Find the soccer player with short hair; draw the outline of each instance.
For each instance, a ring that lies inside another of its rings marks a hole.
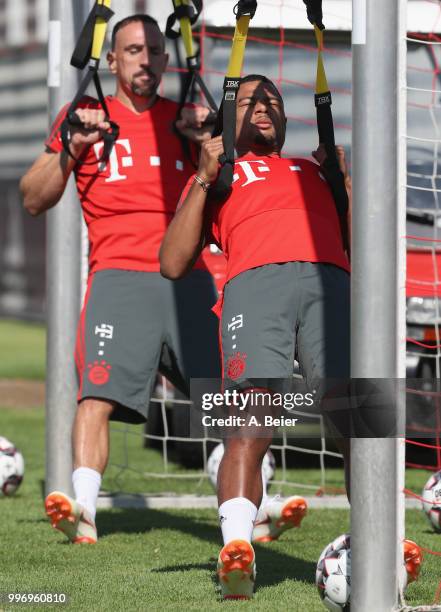
[[[219,157],[224,153],[222,137],[212,138],[203,144],[197,175],[189,181],[175,215],[166,233],[160,252],[161,273],[168,278],[179,279],[189,272],[206,242],[216,241],[227,257],[227,278],[219,311],[224,384],[251,393],[257,390],[278,390],[282,379],[291,379],[296,355],[307,382],[313,389],[327,378],[348,379],[350,366],[349,285],[349,262],[343,246],[339,221],[332,195],[319,164],[303,158],[289,159],[280,157],[285,138],[286,120],[282,98],[274,84],[262,75],[250,75],[242,80],[237,96],[236,153],[232,190],[224,200],[218,201],[210,197],[210,188],[217,179],[219,168]],[[256,429],[253,436],[242,433],[225,438],[225,451],[218,475],[219,514],[224,543],[217,563],[223,599],[250,598],[254,592],[255,558],[251,541],[262,493],[260,473],[262,460],[271,442],[273,429]],[[314,156],[322,163],[326,155],[320,146]],[[344,157],[339,149],[340,166],[345,172]],[[266,522],[259,521],[260,536]]]
[[[46,142],[46,148],[20,182],[25,208],[35,216],[56,205],[63,193],[70,174],[74,172],[78,193],[88,230],[89,244],[89,277],[86,297],[78,327],[75,359],[79,381],[78,406],[73,429],[74,477],[75,500],[60,492],[51,493],[46,500],[46,511],[53,525],[65,533],[73,543],[92,543],[97,541],[95,518],[97,497],[109,454],[108,420],[139,423],[146,421],[149,402],[158,369],[187,395],[190,377],[219,376],[220,367],[217,346],[217,322],[210,309],[216,298],[213,280],[202,261],[198,260],[192,274],[177,285],[163,278],[159,272],[158,252],[165,230],[173,215],[182,189],[194,169],[184,153],[180,136],[200,144],[209,134],[203,123],[210,109],[199,106],[184,108],[174,128],[178,104],[158,95],[157,90],[168,61],[163,36],[156,21],[147,15],[133,15],[115,24],[111,48],[107,56],[110,72],[116,77],[116,94],[106,98],[111,119],[119,125],[120,132],[107,161],[102,162],[103,134],[110,127],[97,100],[85,96],[76,112],[84,125],[70,127],[70,151],[77,163],[63,149],[59,130],[68,106],[61,110]]]

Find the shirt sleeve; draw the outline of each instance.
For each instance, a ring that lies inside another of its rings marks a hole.
[[[60,153],[63,149],[63,145],[61,139],[61,135],[60,128],[63,121],[66,116],[67,111],[69,107],[69,104],[66,104],[59,112],[55,120],[52,125],[48,136],[45,141],[46,148],[55,153]]]

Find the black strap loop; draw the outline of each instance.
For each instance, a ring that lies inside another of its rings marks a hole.
[[[303,0],[303,1],[307,8],[307,15],[308,19],[311,24],[316,24],[320,30],[326,29],[323,23],[322,0]]]
[[[99,17],[108,22],[114,14],[114,12],[104,4],[95,3],[95,4],[88,16],[85,24],[80,34],[71,58],[71,65],[79,69],[84,69],[87,64],[90,60],[92,47],[93,35],[96,19]]]
[[[344,176],[340,168],[337,157],[335,147],[335,141],[332,112],[331,109],[332,99],[330,91],[319,94],[315,94],[315,99],[317,118],[317,125],[319,138],[319,142],[324,144],[326,152],[326,160],[321,166],[332,193],[340,224],[341,233],[344,250],[350,254],[350,249],[348,233],[348,218],[349,201],[345,183]]]
[[[177,39],[181,34],[180,29],[176,30],[174,28],[175,24],[182,18],[187,17],[190,21],[191,25],[194,25],[198,19],[200,14],[202,11],[202,0],[192,0],[193,6],[189,5],[184,5],[176,6],[173,1],[174,8],[174,12],[170,14],[167,19],[165,33],[166,37],[173,39]]]
[[[211,189],[211,193],[214,199],[221,200],[228,196],[230,192],[233,179],[235,154],[236,118],[236,100],[241,80],[240,78],[225,77],[223,87],[224,93],[220,109],[218,114],[218,118],[213,135],[213,137],[220,135],[222,132],[224,149],[224,153],[219,160],[222,166],[216,182]]]
[[[250,15],[251,20],[253,18],[257,9],[257,0],[240,0],[234,7],[233,11],[237,20],[242,16],[246,15]]]

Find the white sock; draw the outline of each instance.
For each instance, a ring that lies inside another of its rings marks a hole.
[[[101,484],[101,474],[93,469],[85,467],[80,467],[75,470],[72,475],[72,480],[76,501],[86,508],[92,516],[93,520],[95,520],[97,500]]]
[[[257,513],[257,508],[249,499],[242,497],[236,497],[222,503],[218,510],[224,545],[233,540],[239,539],[251,542],[252,534]]]

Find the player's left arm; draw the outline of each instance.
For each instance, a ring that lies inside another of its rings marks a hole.
[[[344,147],[341,145],[336,145],[336,154],[340,169],[344,177],[344,180],[349,202],[347,218],[348,224],[348,243],[351,244],[351,230],[352,208],[352,188],[351,177],[349,173],[348,165],[346,159]],[[316,151],[312,151],[312,156],[322,165],[326,159],[326,152],[324,144],[320,144]]]
[[[201,105],[194,105],[182,107],[180,119],[177,120],[175,124],[176,128],[180,134],[197,144],[201,144],[211,138],[211,135],[214,127],[214,123],[206,123],[206,119],[210,115],[211,111],[209,108]]]

